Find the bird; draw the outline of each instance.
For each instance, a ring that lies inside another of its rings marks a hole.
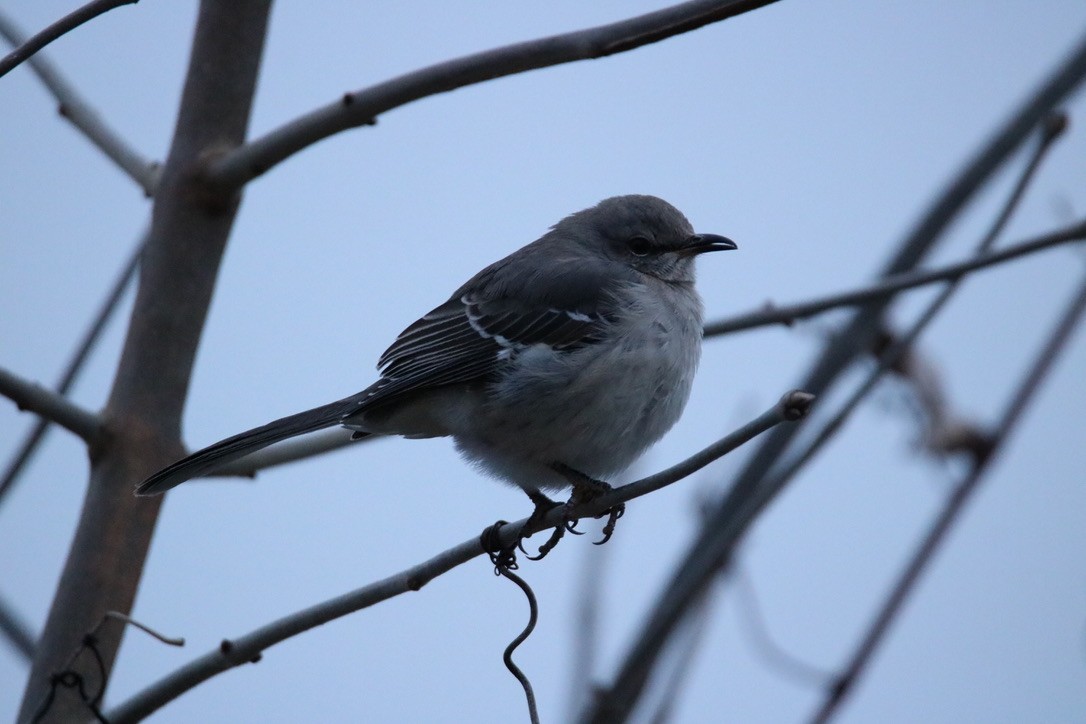
[[[540,238],[478,272],[443,303],[405,328],[378,361],[379,378],[360,392],[334,402],[276,420],[212,444],[156,472],[136,487],[137,496],[156,495],[281,440],[338,425],[353,431],[354,436],[396,435],[408,438],[451,437],[462,457],[485,473],[522,488],[538,506],[549,500],[545,492],[569,488],[585,491],[627,468],[677,422],[688,400],[701,351],[703,304],[695,288],[695,259],[703,253],[737,249],[736,243],[720,235],[695,233],[688,219],[668,202],[649,194],[610,197],[560,220]]]

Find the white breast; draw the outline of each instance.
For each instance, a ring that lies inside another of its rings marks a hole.
[[[542,346],[519,353],[515,362],[517,368],[488,390],[490,402],[454,436],[461,452],[488,472],[526,488],[562,488],[568,483],[551,469],[552,463],[561,463],[600,479],[625,469],[674,425],[685,406],[701,352],[701,301],[686,287],[675,287],[651,280],[664,287],[624,310],[604,341],[570,352],[556,352]]]

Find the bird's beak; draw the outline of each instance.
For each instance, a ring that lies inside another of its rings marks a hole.
[[[727,250],[736,250],[738,247],[736,243],[725,237],[713,234],[695,234],[687,239],[684,245],[678,250],[681,255],[688,256],[693,256],[708,252]]]

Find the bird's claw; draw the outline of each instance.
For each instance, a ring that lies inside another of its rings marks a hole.
[[[569,480],[573,488],[573,492],[566,506],[565,526],[568,531],[579,535],[584,532],[575,529],[578,521],[569,514],[577,506],[590,501],[612,490],[612,486],[606,482],[595,479],[563,464],[556,464],[552,467]],[[625,511],[625,504],[621,503],[595,517],[602,518],[607,515],[607,521],[602,530],[603,538],[593,543],[600,546],[609,541],[613,534],[616,526],[617,520],[622,517]]]
[[[603,515],[607,515],[607,521],[603,527],[602,532],[602,539],[594,542],[594,545],[602,545],[608,542],[612,536],[614,532],[617,520],[623,516],[625,512],[625,503],[616,506],[597,517],[603,518]]]

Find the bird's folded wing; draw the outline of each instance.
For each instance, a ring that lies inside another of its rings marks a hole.
[[[366,406],[390,402],[395,396],[437,386],[484,379],[513,359],[520,350],[537,345],[545,345],[557,350],[567,350],[596,342],[610,315],[611,294],[608,285],[615,280],[601,269],[587,269],[582,266],[565,270],[557,289],[553,275],[548,281],[545,293],[534,293],[533,284],[522,285],[514,296],[501,281],[481,275],[463,288],[449,300],[405,329],[378,362],[383,378],[370,388]]]

